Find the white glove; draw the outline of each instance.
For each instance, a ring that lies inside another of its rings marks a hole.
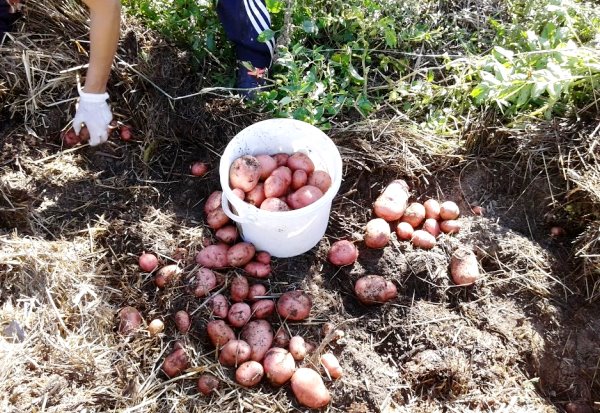
[[[107,93],[100,94],[88,93],[79,90],[80,97],[76,113],[73,119],[73,128],[78,136],[83,124],[86,125],[90,135],[90,145],[93,146],[103,143],[108,139],[108,131],[109,125],[112,120],[112,114],[107,101],[109,97]]]

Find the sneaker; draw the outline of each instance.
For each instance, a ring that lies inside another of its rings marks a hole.
[[[244,63],[239,63],[235,87],[240,90],[236,91],[244,97],[251,99],[255,96],[257,89],[265,85],[266,81],[265,80],[267,73],[267,68],[253,68],[249,69]]]

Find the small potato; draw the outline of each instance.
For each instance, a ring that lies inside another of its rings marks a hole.
[[[119,128],[119,135],[120,139],[124,141],[128,141],[132,140],[132,129],[128,126],[124,125]]]
[[[251,348],[249,344],[242,340],[233,339],[223,346],[219,355],[219,360],[220,364],[226,367],[237,367],[243,363],[250,360]]]
[[[226,318],[228,314],[229,308],[229,304],[226,297],[222,294],[217,294],[213,296],[210,302],[210,305],[214,316],[218,318]]]
[[[238,188],[233,188],[232,191],[233,195],[242,200],[246,199],[245,198],[245,194],[247,194],[242,190]]]
[[[230,221],[229,217],[225,213],[222,207],[218,207],[207,214],[206,221],[207,225],[211,228],[216,230],[221,228],[229,223]]]
[[[236,275],[231,279],[230,296],[231,300],[235,302],[240,302],[244,301],[247,297],[249,292],[249,284],[248,279],[244,276],[240,275]]]
[[[260,162],[253,156],[249,155],[245,155],[234,160],[230,167],[229,180],[231,188],[238,188],[247,193],[251,190],[258,184],[261,175]]]
[[[159,263],[158,259],[155,254],[149,253],[144,253],[139,256],[138,261],[139,266],[142,271],[149,272],[151,272],[156,269]]]
[[[264,183],[258,183],[253,189],[245,194],[245,202],[246,202],[257,207],[259,207],[266,198],[265,193],[264,187]]]
[[[276,332],[274,336],[273,342],[273,346],[278,347],[287,348],[290,342],[290,338],[289,335],[283,327],[280,327]]]
[[[291,378],[291,388],[296,398],[301,405],[311,408],[320,408],[326,406],[331,400],[331,396],[324,383],[320,375],[316,371],[309,368],[300,368],[295,371]]]
[[[409,193],[409,188],[407,184],[404,180],[394,180],[385,188],[376,200],[373,206],[375,215],[380,218],[382,218],[389,222],[400,219],[408,205]]]
[[[305,170],[298,169],[293,172],[291,186],[292,190],[296,190],[306,185],[308,180],[308,175]]]
[[[436,244],[436,239],[433,235],[426,231],[422,230],[416,230],[413,234],[411,241],[414,246],[424,249],[429,249],[433,248]]]
[[[475,254],[472,250],[463,247],[459,247],[453,254],[451,258],[450,270],[452,278],[455,284],[461,286],[468,286],[474,284],[479,279],[480,275],[477,258]]]
[[[265,319],[271,316],[275,310],[275,302],[271,300],[267,299],[261,299],[252,304],[251,309],[251,313],[253,318],[258,319]]]
[[[367,247],[377,249],[385,247],[389,242],[391,234],[390,226],[388,222],[382,218],[376,218],[369,221],[366,226],[365,231],[364,242]]]
[[[245,387],[250,387],[254,386],[259,383],[262,379],[264,375],[264,369],[261,363],[251,360],[240,365],[237,369],[235,373],[235,379],[237,383]]]
[[[368,275],[358,279],[355,284],[354,289],[359,300],[364,304],[370,305],[371,304],[382,304],[397,297],[397,288],[393,283],[378,275]]]
[[[460,211],[458,206],[455,202],[451,201],[445,201],[440,206],[440,220],[455,220],[460,215]]]
[[[183,334],[186,334],[189,330],[191,326],[191,322],[189,314],[185,311],[184,310],[180,310],[175,314],[174,319],[176,327],[179,332]]]
[[[270,264],[271,260],[271,255],[266,251],[261,251],[256,254],[255,260],[260,263],[266,264]]]
[[[209,338],[211,342],[215,347],[219,348],[225,345],[227,342],[236,338],[233,330],[222,320],[211,320],[206,327]]]
[[[477,205],[475,205],[471,207],[471,209],[472,213],[477,216],[481,216],[485,215],[485,208],[481,206]]]
[[[334,354],[330,353],[325,353],[321,355],[320,361],[323,366],[326,370],[331,378],[335,380],[339,378],[343,375],[343,370],[337,358]]]
[[[395,231],[398,239],[401,240],[409,240],[411,239],[414,232],[414,229],[412,225],[407,222],[399,222],[397,226]]]
[[[192,164],[190,168],[191,174],[195,176],[200,177],[204,176],[208,172],[209,166],[208,164],[200,161],[197,161]]]
[[[170,264],[160,268],[156,273],[154,279],[155,285],[159,288],[163,288],[167,285],[176,281],[179,279],[182,272],[182,268],[179,268],[177,264]]]
[[[308,294],[300,290],[284,292],[279,298],[276,305],[277,311],[285,320],[294,321],[300,321],[308,318],[312,307],[312,299]]]
[[[293,178],[293,173],[291,169],[285,166],[281,166],[277,168],[272,172],[271,176],[277,176],[281,178],[282,178],[285,183],[285,186],[288,187],[291,185]]]
[[[252,277],[261,279],[265,279],[269,277],[271,273],[271,268],[270,264],[266,264],[254,261],[250,261],[244,268],[245,273]]]
[[[271,212],[281,212],[290,211],[290,208],[287,203],[279,198],[266,198],[260,206],[260,210],[265,210]]]
[[[197,298],[202,298],[208,295],[217,285],[217,281],[216,274],[211,270],[207,268],[200,268],[196,273],[194,277],[190,283],[190,289]]]
[[[233,244],[237,239],[239,235],[237,227],[234,225],[227,225],[220,228],[215,232],[215,237],[220,241],[227,244]]]
[[[295,152],[289,157],[287,161],[287,165],[292,171],[299,170],[304,170],[308,174],[312,173],[315,169],[315,165],[308,155],[301,152]]]
[[[449,234],[455,234],[459,232],[462,226],[462,225],[461,221],[457,220],[445,220],[440,222],[440,228],[442,232]]]
[[[198,252],[195,258],[196,263],[204,267],[211,269],[225,268],[228,264],[227,257],[227,253],[229,246],[225,244],[216,244],[214,245],[210,245]]]
[[[256,252],[254,245],[250,243],[245,242],[241,242],[232,246],[228,249],[227,256],[228,265],[234,267],[243,267],[253,259]]]
[[[257,297],[265,296],[267,291],[267,287],[262,284],[254,284],[249,287],[249,290],[248,295],[246,299],[252,302],[257,300],[256,296]]]
[[[340,240],[333,243],[329,250],[327,257],[329,262],[336,266],[340,266],[351,265],[355,263],[358,258],[359,252],[356,246],[351,242],[347,240]]]
[[[189,367],[189,358],[184,348],[178,348],[166,357],[162,365],[162,370],[170,379],[179,375]]]
[[[288,347],[291,354],[296,361],[300,361],[304,360],[308,352],[304,338],[300,336],[293,336],[289,341],[289,345]]]
[[[423,224],[423,225],[422,229],[437,238],[439,235],[441,231],[439,222],[435,219],[431,218],[427,218]]]
[[[62,132],[61,137],[63,144],[67,147],[71,147],[76,145],[82,141],[82,139],[75,132],[75,131],[71,128],[67,130]]]
[[[272,156],[262,154],[264,155],[257,155],[256,158],[259,162],[260,174],[260,179],[265,181],[277,167],[278,165],[276,160]]]
[[[242,327],[250,320],[252,313],[250,306],[247,303],[239,302],[233,304],[230,308],[228,312],[227,320],[231,326],[237,328]]]
[[[408,222],[414,228],[419,227],[425,218],[425,207],[421,204],[417,202],[412,202],[406,209],[404,213],[401,218],[401,222]]]
[[[290,155],[285,153],[278,153],[271,156],[276,160],[276,162],[278,167],[286,165]]]
[[[142,316],[136,308],[128,306],[121,309],[118,314],[120,319],[119,328],[119,332],[124,335],[128,335],[136,332],[140,327],[142,323]]]
[[[210,194],[205,203],[204,207],[204,211],[207,215],[212,211],[222,206],[222,191],[215,191]]]
[[[257,361],[261,361],[268,350],[272,346],[273,340],[273,331],[271,325],[267,320],[250,320],[243,328],[241,334],[241,338],[249,344],[252,349],[251,360]]]
[[[285,181],[281,176],[273,175],[267,178],[264,183],[263,187],[264,197],[267,198],[278,198],[286,194],[288,190],[288,186]]]
[[[288,203],[292,209],[299,209],[307,206],[315,202],[323,196],[323,192],[318,188],[310,185],[305,185],[307,186],[302,187],[291,194],[287,198]]]
[[[424,202],[425,212],[425,218],[431,218],[437,220],[440,218],[440,204],[437,200],[433,199],[428,199],[428,200]]]
[[[155,336],[159,334],[164,331],[164,326],[165,328],[163,321],[159,319],[154,319],[149,324],[147,329],[151,336]]]
[[[213,375],[208,373],[203,373],[199,378],[197,384],[197,388],[199,392],[205,396],[208,396],[219,389],[220,383],[219,379]]]
[[[324,194],[328,191],[332,184],[332,179],[330,175],[325,171],[320,170],[316,170],[309,175],[308,179],[307,184],[314,186],[320,189]]]
[[[295,361],[289,351],[283,348],[277,347],[273,347],[267,351],[262,362],[265,374],[272,386],[280,386],[289,381],[296,369]]]

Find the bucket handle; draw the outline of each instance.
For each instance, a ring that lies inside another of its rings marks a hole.
[[[222,191],[222,208],[225,214],[231,219],[236,222],[241,224],[248,223],[255,223],[257,220],[257,215],[253,212],[248,213],[245,217],[240,216],[233,213],[229,207],[229,203],[226,196],[225,191]]]

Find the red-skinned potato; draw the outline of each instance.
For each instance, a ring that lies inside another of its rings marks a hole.
[[[452,254],[450,267],[452,279],[456,285],[462,286],[466,286],[474,284],[478,280],[480,276],[478,264],[476,256],[472,250],[462,247],[460,247]]]
[[[307,348],[306,343],[303,337],[299,336],[293,336],[289,341],[289,346],[288,344],[289,351],[294,359],[297,361],[301,361],[304,360],[308,352]]]
[[[228,224],[230,221],[229,217],[225,213],[222,207],[218,207],[207,214],[206,221],[207,225],[211,228],[217,230]]]
[[[290,380],[296,368],[295,361],[291,354],[286,349],[278,347],[273,347],[267,351],[262,362],[265,374],[272,386],[281,386]]]
[[[236,338],[233,330],[226,324],[224,320],[212,320],[208,322],[206,327],[207,333],[211,342],[215,347],[220,348],[226,344],[227,342]]]
[[[309,156],[301,152],[295,152],[289,157],[287,161],[287,165],[292,171],[299,170],[304,170],[308,174],[312,173],[315,169],[314,163]]]
[[[316,170],[309,175],[308,179],[307,184],[314,186],[318,188],[325,194],[332,185],[332,180],[330,175],[325,171],[320,170]]]
[[[213,375],[208,373],[203,373],[199,378],[197,384],[197,388],[199,392],[205,396],[208,396],[219,389],[220,383],[219,379]]]
[[[455,220],[460,215],[460,211],[458,206],[455,202],[451,201],[444,201],[440,206],[440,220]]]
[[[308,294],[300,290],[284,292],[277,301],[276,307],[278,312],[283,319],[291,321],[300,321],[308,318],[312,307],[312,299]]]
[[[271,273],[271,268],[270,264],[266,264],[254,261],[250,261],[244,268],[245,273],[252,277],[261,279],[265,279],[269,277]]]
[[[176,327],[179,332],[183,334],[186,334],[189,330],[191,326],[191,322],[189,314],[184,310],[180,310],[175,314],[174,319]]]
[[[422,229],[437,238],[439,235],[441,231],[439,222],[435,219],[431,218],[427,218],[423,224],[423,225]]]
[[[80,139],[82,143],[88,142],[90,137],[89,131],[87,127],[85,126],[83,126],[80,131],[79,136]],[[108,130],[107,132],[110,134],[110,133]]]
[[[320,359],[321,363],[328,373],[331,378],[335,380],[339,378],[343,375],[343,370],[336,356],[332,353],[323,353]]]
[[[265,319],[271,316],[275,310],[275,305],[274,301],[266,299],[262,299],[253,303],[251,307],[251,313],[253,318],[258,319]]]
[[[271,260],[271,255],[266,251],[259,251],[261,252],[257,252],[255,259],[257,262],[265,264],[270,264]]]
[[[233,188],[232,191],[233,195],[242,200],[246,199],[245,198],[245,194],[247,194],[242,190],[238,188]]]
[[[412,225],[407,222],[399,222],[395,230],[398,239],[401,240],[409,240],[411,239],[414,232],[414,229]]]
[[[268,198],[261,204],[260,209],[271,212],[285,212],[291,210],[287,203],[279,198]]]
[[[421,204],[417,202],[413,202],[407,207],[401,219],[402,222],[408,222],[414,228],[419,227],[425,218],[425,207]]]
[[[249,290],[248,295],[246,299],[249,301],[253,302],[257,300],[256,296],[257,297],[261,297],[266,295],[267,289],[263,284],[254,284],[249,287]]]
[[[189,367],[189,358],[184,348],[178,348],[166,357],[163,363],[162,368],[163,371],[170,379],[179,375]]]
[[[296,190],[306,185],[308,180],[308,174],[303,170],[299,169],[295,171],[294,170],[292,177],[292,181],[291,186],[292,190]]]
[[[132,131],[130,127],[126,125],[122,125],[119,129],[119,136],[121,140],[125,141],[129,141],[133,139],[133,135]]]
[[[158,259],[154,254],[150,253],[144,253],[139,256],[138,261],[139,266],[141,270],[147,272],[151,272],[155,269],[156,269],[159,263]]]
[[[437,220],[440,218],[440,204],[437,200],[433,199],[429,199],[422,204],[425,208],[425,218],[431,218]]]
[[[293,173],[291,169],[286,166],[280,166],[274,170],[271,174],[271,176],[276,176],[281,178],[284,182],[286,187],[288,187],[291,185],[293,177]]]
[[[81,142],[81,138],[75,133],[75,131],[71,128],[67,130],[62,132],[61,137],[64,146],[69,147],[75,146],[76,145]]]
[[[154,279],[155,285],[159,288],[163,288],[168,285],[178,280],[181,276],[182,270],[177,264],[170,264],[160,268],[156,273]]]
[[[227,253],[227,257],[228,265],[234,267],[243,267],[253,259],[256,252],[254,245],[250,243],[244,242],[240,242],[230,247]]]
[[[471,207],[472,213],[477,216],[482,216],[485,214],[485,210],[482,206],[476,205],[475,205]]]
[[[318,188],[310,185],[306,185],[297,190],[288,196],[287,199],[288,203],[292,209],[299,209],[307,206],[315,202],[323,196],[323,192]]]
[[[233,304],[229,309],[227,319],[232,327],[238,328],[243,326],[250,320],[252,313],[250,306],[246,303],[242,302],[238,302]]]
[[[240,365],[245,362],[250,360],[251,348],[249,344],[242,340],[235,339],[230,341],[222,347],[219,356],[219,360],[220,364],[226,367],[236,367]]]
[[[391,234],[390,226],[388,222],[382,218],[376,218],[369,221],[365,227],[365,231],[364,242],[367,247],[377,249],[385,247],[389,242]]]
[[[355,263],[358,258],[359,252],[356,246],[351,242],[347,240],[340,240],[333,243],[329,250],[327,257],[329,262],[336,266],[340,266],[351,265]]]
[[[118,314],[120,319],[119,328],[119,332],[124,335],[128,335],[133,333],[139,329],[142,323],[142,316],[136,308],[128,306],[121,309]]]
[[[444,220],[446,221],[441,221],[439,225],[442,232],[449,234],[455,234],[459,232],[462,226],[462,225],[461,221],[457,220]]]
[[[215,232],[215,237],[220,241],[227,244],[233,244],[237,239],[239,235],[237,227],[234,225],[227,225],[220,228]]]
[[[416,230],[413,234],[411,241],[414,246],[424,249],[429,249],[433,248],[436,244],[436,239],[433,235],[426,231],[422,230]]]
[[[264,375],[264,369],[261,363],[251,360],[242,364],[236,369],[235,378],[236,382],[241,385],[245,387],[250,387],[254,386],[259,383],[262,379]]]
[[[253,156],[249,155],[245,155],[234,160],[230,167],[229,180],[231,188],[238,188],[247,193],[258,184],[261,175],[260,162]]]
[[[409,189],[407,183],[403,180],[394,180],[385,188],[376,200],[373,206],[374,212],[377,217],[382,218],[389,222],[400,219],[408,205],[409,193]]]
[[[200,177],[204,176],[208,171],[209,167],[206,163],[199,161],[197,161],[192,164],[190,168],[191,174],[195,176]]]
[[[148,326],[147,330],[151,336],[155,336],[159,334],[164,331],[164,326],[165,328],[163,321],[159,319],[153,319]]]
[[[290,338],[289,335],[286,330],[282,327],[280,327],[276,332],[273,339],[273,346],[278,347],[287,348],[290,342]]]
[[[278,167],[284,166],[286,165],[289,158],[289,154],[283,153],[278,153],[274,155],[271,156],[275,159]]]
[[[311,408],[320,408],[326,406],[331,401],[331,397],[320,375],[314,370],[307,368],[298,368],[292,376],[291,380],[291,388],[296,398],[301,405]]]
[[[208,295],[217,285],[217,278],[215,273],[211,270],[207,268],[200,268],[196,273],[194,277],[190,283],[190,289],[195,296],[199,298],[202,298]]]
[[[257,155],[256,158],[258,160],[260,167],[260,179],[265,181],[277,167],[277,162],[271,155],[262,155]]]
[[[244,301],[247,297],[249,292],[249,284],[248,280],[245,276],[239,275],[235,275],[232,279],[230,289],[230,296],[232,301],[236,302],[240,302]]]
[[[214,245],[210,245],[198,252],[195,258],[196,263],[204,267],[212,269],[224,268],[228,266],[227,257],[227,253],[229,246],[225,244],[216,244]]]
[[[371,304],[382,304],[397,297],[397,289],[395,284],[378,275],[368,275],[358,279],[355,284],[354,289],[358,299],[364,304],[370,305]]]
[[[211,298],[210,305],[214,316],[218,318],[226,318],[228,314],[229,308],[229,304],[227,298],[222,294],[216,294]]]
[[[206,201],[204,205],[204,214],[208,214],[212,211],[222,206],[222,191],[213,191],[209,196]]]
[[[249,344],[252,350],[251,356],[251,360],[257,361],[261,361],[268,350],[272,346],[273,340],[273,331],[271,325],[267,320],[250,320],[243,328],[241,334],[241,338]]]
[[[264,183],[258,183],[254,188],[245,194],[245,198],[244,200],[248,203],[257,207],[259,207],[266,198],[265,193],[264,187]]]
[[[264,183],[263,190],[265,198],[277,198],[287,193],[288,189],[288,186],[282,177],[275,175],[271,175],[266,179]]]

